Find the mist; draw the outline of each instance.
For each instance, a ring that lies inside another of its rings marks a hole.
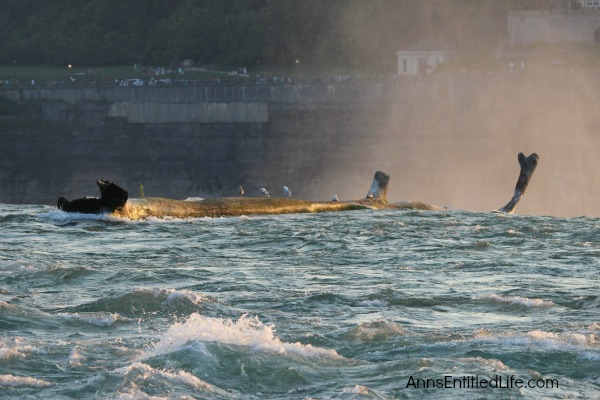
[[[346,130],[339,140],[341,146],[354,146],[353,160],[340,160],[332,153],[323,181],[334,183],[334,188],[327,188],[345,199],[363,198],[377,169],[392,175],[388,196],[389,201],[415,200],[456,209],[488,211],[502,207],[512,196],[520,169],[517,159],[519,151],[527,155],[536,152],[541,159],[526,192],[515,210],[517,214],[549,215],[563,217],[600,216],[598,204],[600,161],[596,155],[600,142],[600,116],[598,112],[600,85],[596,67],[590,64],[590,52],[581,51],[581,44],[560,44],[537,48],[511,48],[506,44],[506,31],[499,37],[499,26],[491,24],[488,32],[481,31],[481,23],[474,24],[470,18],[488,18],[494,10],[489,2],[481,2],[480,13],[475,15],[473,5],[457,9],[456,2],[430,1],[413,7],[421,7],[421,19],[404,29],[409,39],[420,37],[444,37],[454,44],[459,58],[429,75],[385,83],[395,87],[395,95],[388,105],[375,105],[367,112],[359,111],[343,124]],[[375,43],[382,30],[373,28],[378,23],[365,17],[362,25],[357,25],[358,12],[354,10],[341,19],[337,28],[346,30],[348,37],[359,38],[356,57],[363,58],[365,45]],[[396,54],[381,46],[372,46],[369,56],[383,58]],[[478,61],[471,65],[465,58]],[[387,22],[395,18],[388,15]]]
[[[597,204],[599,160],[595,154],[600,144],[597,94],[600,90],[600,79],[584,74],[580,76],[568,71],[542,74],[526,73],[518,76],[508,75],[441,80],[415,83],[422,90],[418,96],[387,106],[379,105],[353,116],[345,125],[347,130],[338,140],[345,156],[352,153],[353,159],[340,160],[333,149],[323,180],[333,184],[339,195],[346,199],[362,198],[367,193],[374,171],[381,170],[392,175],[388,196],[389,201],[414,200],[457,209],[488,211],[502,207],[512,196],[520,169],[517,159],[519,151],[527,155],[536,152],[541,159],[527,190],[516,209],[516,213],[571,217],[584,215],[600,216]],[[445,99],[431,100],[432,92],[446,92]],[[397,83],[399,97],[407,84]]]

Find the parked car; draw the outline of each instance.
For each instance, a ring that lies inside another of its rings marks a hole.
[[[142,79],[132,78],[130,79],[126,79],[121,81],[119,85],[120,86],[144,86],[144,82]]]

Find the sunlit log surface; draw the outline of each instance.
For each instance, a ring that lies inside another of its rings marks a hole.
[[[302,200],[286,198],[259,198],[225,197],[196,201],[188,201],[159,198],[137,198],[129,199],[126,205],[120,210],[115,210],[112,215],[118,217],[134,220],[145,219],[150,217],[163,218],[167,217],[178,218],[222,217],[230,216],[301,213],[336,212],[366,209],[405,209],[438,210],[442,208],[418,202],[387,203],[378,199],[366,199],[350,202],[335,201],[325,202],[313,202]]]
[[[363,209],[368,207],[355,203],[336,202],[318,203],[286,198],[259,198],[225,197],[196,201],[187,201],[159,198],[129,199],[127,203],[123,209],[114,211],[112,215],[134,220],[155,217],[161,218],[165,217],[184,218],[235,216],[263,214],[311,213],[329,211],[342,211]]]
[[[137,198],[129,199],[123,208],[112,211],[113,216],[135,220],[143,219],[151,217],[162,218],[168,217],[177,218],[190,218],[277,214],[302,213],[335,212],[365,209],[401,209],[442,210],[438,207],[419,202],[412,202],[388,203],[386,199],[387,190],[390,178],[387,174],[377,171],[370,189],[366,198],[355,201],[342,201],[314,202],[286,197],[262,197],[258,198],[236,197],[226,197],[202,200],[189,201],[160,198]]]

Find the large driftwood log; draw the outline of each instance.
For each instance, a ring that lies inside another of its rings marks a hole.
[[[442,208],[418,202],[406,202],[391,204],[386,199],[390,176],[377,170],[367,197],[360,200],[347,202],[343,201],[316,202],[294,199],[287,197],[264,197],[258,198],[236,197],[227,197],[194,201],[188,201],[158,198],[129,199],[125,206],[112,212],[114,216],[136,220],[151,217],[162,218],[166,217],[183,218],[214,217],[271,214],[304,213],[346,211],[364,209],[411,209],[438,210]]]
[[[239,197],[226,197],[203,200],[196,200],[188,201],[153,197],[145,198],[127,198],[127,191],[115,184],[104,180],[98,181],[101,191],[102,198],[86,198],[69,201],[63,198],[58,199],[58,208],[68,212],[91,213],[109,213],[114,216],[134,220],[143,219],[151,217],[162,218],[168,217],[177,218],[188,218],[234,216],[265,214],[307,213],[345,211],[364,209],[405,209],[440,210],[442,208],[418,202],[403,202],[391,204],[387,202],[387,193],[390,176],[381,171],[377,171],[367,196],[363,199],[354,201],[342,201],[314,202],[283,197],[259,197],[255,198]],[[101,207],[89,207],[89,202],[101,203]],[[115,189],[106,191],[105,186]]]
[[[346,202],[312,202],[284,197],[279,198],[271,197],[256,198],[234,197],[226,197],[194,201],[188,201],[149,197],[141,199],[136,198],[128,200],[127,204],[121,209],[114,211],[111,215],[136,220],[151,217],[165,218],[163,217],[186,218],[213,217],[270,214],[303,213],[310,213],[332,211],[343,211],[369,208],[358,203]]]

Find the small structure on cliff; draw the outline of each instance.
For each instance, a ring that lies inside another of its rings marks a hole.
[[[398,76],[412,76],[420,74],[431,73],[437,66],[450,58],[454,51],[447,45],[438,40],[430,39],[424,39],[396,53],[398,60]]]

